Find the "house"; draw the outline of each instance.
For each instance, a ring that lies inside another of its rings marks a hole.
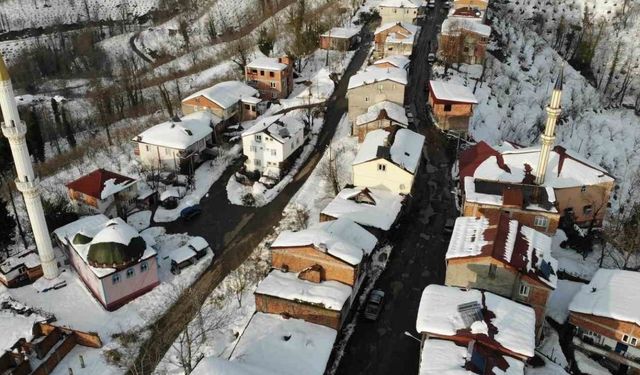
[[[384,68],[368,67],[354,75],[349,80],[347,96],[348,102],[348,118],[353,124],[359,115],[365,114],[372,105],[385,101],[389,101],[399,105],[403,105],[404,101],[405,86],[407,85],[407,70],[396,68]]]
[[[360,28],[353,28],[335,27],[320,35],[320,48],[327,50],[333,50],[346,51],[355,48],[359,40],[358,36],[360,32]]]
[[[191,374],[196,375],[226,374],[231,375],[323,375],[331,354],[337,334],[336,330],[324,326],[311,323],[298,319],[257,312],[253,316],[247,326],[243,331],[228,360],[215,355],[201,360]]]
[[[43,273],[39,257],[37,251],[31,250],[7,258],[0,263],[0,283],[9,288],[19,287],[34,281],[41,277]]]
[[[377,58],[383,58],[395,55],[400,55],[409,56],[413,53],[413,48],[419,37],[420,27],[406,22],[392,22],[383,24],[376,29],[374,33],[374,39],[375,47],[373,55]]]
[[[599,269],[595,274],[589,284],[582,286],[569,305],[569,322],[575,329],[574,346],[578,349],[604,358],[620,368],[617,373],[638,373],[640,369],[640,273],[632,271],[607,269]]]
[[[453,9],[468,8],[474,8],[478,9],[482,11],[486,11],[489,1],[487,0],[454,0],[452,6]]]
[[[313,267],[320,270],[320,281],[335,281],[343,283],[353,288],[351,299],[355,298],[365,277],[369,266],[370,256],[377,243],[376,237],[350,219],[341,218],[336,220],[320,223],[296,232],[288,231],[281,232],[270,247],[271,253],[271,264],[273,268],[290,272],[298,273]]]
[[[357,135],[359,143],[362,143],[369,132],[380,129],[388,131],[394,131],[400,128],[406,128],[409,122],[403,107],[395,103],[388,101],[383,101],[369,107],[366,113],[358,116],[353,124],[352,134]]]
[[[458,17],[449,17],[443,21],[439,38],[438,47],[439,45],[438,53],[441,59],[451,64],[455,63],[460,64],[483,64],[485,57],[487,44],[491,33],[491,27],[480,22],[470,20]]]
[[[95,214],[96,213],[102,213],[110,217],[126,215],[135,205],[138,193],[137,186],[137,180],[129,177],[125,176],[103,169],[97,169],[92,172],[77,179],[67,184],[67,193],[72,205],[78,212]]]
[[[189,96],[182,100],[182,112],[186,115],[199,111],[208,111],[212,113],[223,121],[231,120],[240,121],[245,121],[254,119],[262,112],[259,108],[261,100],[258,97],[258,91],[254,88],[240,81],[228,81],[218,83],[208,88],[199,91]]]
[[[138,155],[143,165],[162,170],[174,171],[184,174],[192,174],[199,163],[204,160],[205,156],[215,141],[213,136],[214,128],[222,120],[208,111],[199,111],[151,127],[132,139],[136,146],[134,153]]]
[[[311,267],[299,273],[272,270],[267,277],[260,282],[254,293],[256,306],[256,311],[271,314],[279,314],[317,324],[337,330],[341,327],[347,316],[351,305],[352,287],[337,281],[321,281],[321,267]]]
[[[429,92],[428,103],[435,119],[435,123],[438,128],[445,131],[452,131],[464,134],[468,132],[469,121],[473,113],[473,106],[478,102],[471,90],[465,86],[449,82],[437,81],[432,80],[429,84]]]
[[[457,9],[455,6],[450,9],[448,13],[448,17],[463,18],[475,22],[484,23],[486,16],[486,6],[484,9],[481,7],[477,7],[473,5],[469,6],[459,6],[462,4],[458,4]]]
[[[245,69],[245,79],[249,85],[257,89],[260,93],[260,97],[266,100],[282,99],[288,97],[293,90],[293,60],[287,56],[277,58],[265,57],[257,58],[249,63]]]
[[[457,217],[446,255],[447,266],[445,281],[445,285],[485,290],[530,306],[534,309],[536,318],[536,331],[539,336],[545,317],[546,307],[549,297],[557,285],[558,262],[551,256],[551,248],[552,238],[511,218],[508,213],[503,212],[495,217]]]
[[[410,64],[410,60],[407,56],[401,55],[390,55],[390,56],[374,61],[371,65],[378,68],[396,68],[403,69],[407,70]]]
[[[243,152],[246,157],[245,164],[245,171],[259,173],[277,180],[287,172],[302,150],[302,146],[306,139],[304,123],[294,115],[275,115],[261,119],[254,125],[242,133]]]
[[[543,184],[535,182],[541,153],[541,146],[524,147],[508,142],[492,147],[483,142],[479,143],[461,153],[459,160],[459,178],[463,187],[464,215],[473,215],[484,210],[487,205],[478,204],[479,199],[473,195],[478,192],[478,180],[485,184],[495,193],[504,185],[523,194],[508,192],[506,198],[495,199],[492,206],[508,205],[523,216],[522,211],[538,213],[522,220],[524,224],[545,232],[553,234],[558,223],[550,220],[561,216],[581,226],[601,225],[606,213],[610,195],[614,185],[615,179],[601,167],[558,145],[549,150]],[[553,208],[544,202],[553,202]],[[498,193],[492,196],[497,198],[502,194]],[[488,193],[482,200],[493,195]],[[523,208],[518,208],[523,201]],[[481,188],[481,193],[487,192]]]
[[[418,4],[412,0],[383,0],[378,6],[378,10],[380,15],[382,24],[389,23],[394,23],[401,22],[410,24],[415,23],[416,19],[417,19],[420,8]]]
[[[531,308],[491,293],[473,289],[463,289],[433,284],[424,289],[420,302],[416,323],[416,331],[422,335],[423,349],[422,358],[436,358],[436,351],[430,352],[429,349],[442,349],[439,340],[453,343],[458,347],[467,348],[468,352],[465,362],[470,362],[480,370],[480,374],[487,374],[492,372],[482,371],[485,365],[501,367],[498,363],[490,363],[493,361],[482,360],[484,356],[491,353],[505,358],[508,363],[518,369],[524,366],[515,362],[525,362],[534,356],[535,342],[535,315]],[[429,368],[430,363],[420,363],[421,368]],[[463,358],[456,358],[454,363],[459,363]],[[460,352],[460,350],[447,345],[453,350]]]
[[[109,311],[115,310],[128,302],[149,291],[159,284],[157,256],[152,238],[146,238],[142,236],[131,226],[119,218],[110,219],[101,214],[85,217],[57,229],[53,233],[54,239],[57,244],[64,252],[71,264],[93,296]]]
[[[345,188],[321,211],[320,220],[322,222],[343,218],[347,218],[360,225],[378,237],[390,229],[397,220],[402,210],[405,199],[403,195],[393,193],[387,190],[357,187],[353,188]]]
[[[379,128],[369,133],[360,147],[352,164],[353,174],[353,182],[356,186],[386,190],[398,194],[411,194],[415,177],[422,159],[422,153],[425,137],[408,129],[399,129],[393,133]]]

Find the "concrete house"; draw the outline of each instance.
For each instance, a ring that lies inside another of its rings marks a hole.
[[[408,70],[410,62],[410,60],[407,56],[401,55],[390,55],[390,56],[374,61],[371,65],[378,68],[396,68]]]
[[[575,328],[574,347],[587,353],[600,356],[618,368],[618,373],[625,373],[636,374],[640,372],[640,273],[626,270],[599,269],[593,277],[589,284],[583,286],[574,297],[569,306],[569,323]]]
[[[256,89],[240,81],[228,81],[218,83],[210,87],[195,93],[182,100],[182,112],[186,115],[200,111],[209,111],[222,121],[243,121],[255,119],[260,113],[258,108],[261,101],[258,97],[259,93]]]
[[[485,58],[487,45],[491,32],[491,27],[480,22],[470,20],[458,17],[449,17],[443,21],[438,44],[439,48],[438,53],[442,56],[443,52],[448,56],[451,63],[466,64],[483,64]]]
[[[52,233],[57,244],[64,252],[71,264],[93,296],[109,311],[115,310],[128,302],[149,291],[159,284],[157,256],[152,238],[144,238],[131,226],[119,218],[110,219],[101,214],[85,217],[57,229]]]
[[[69,199],[72,205],[79,213],[102,213],[110,217],[126,215],[135,205],[138,194],[137,187],[137,180],[109,171],[102,169],[98,169],[71,182],[66,185]]]
[[[299,154],[306,139],[304,123],[294,115],[275,115],[260,120],[250,128],[242,133],[243,152],[246,157],[245,168],[247,172],[256,172],[274,179],[278,179],[287,172]]]
[[[347,218],[341,218],[336,220],[320,223],[297,232],[287,231],[282,232],[271,245],[271,263],[273,268],[285,271],[297,273],[313,268],[319,272],[319,281],[337,281],[352,287],[354,298],[363,282],[369,265],[370,255],[377,243],[377,238],[360,226]]]
[[[368,133],[380,129],[392,132],[400,128],[407,128],[408,124],[408,119],[406,115],[404,107],[389,101],[384,101],[373,105],[367,109],[367,112],[357,117],[352,128],[352,134],[357,135],[359,144],[363,142]]]
[[[214,140],[213,134],[214,128],[220,121],[218,117],[207,111],[200,111],[192,113],[181,118],[165,122],[154,126],[134,137],[132,141],[136,143],[135,154],[139,156],[142,164],[163,170],[176,171],[183,174],[191,174],[202,160],[207,150],[213,146]]]
[[[459,217],[456,222],[446,255],[447,267],[445,285],[479,289],[488,291],[530,306],[534,309],[536,317],[536,332],[540,335],[549,296],[557,286],[557,262],[551,255],[552,238],[510,218],[508,213],[504,212],[496,217]]]
[[[43,273],[39,257],[36,251],[30,250],[7,258],[0,263],[0,283],[8,288],[12,288],[19,287],[34,281],[41,277]]]
[[[417,3],[412,0],[383,0],[378,6],[378,10],[380,15],[382,24],[402,22],[410,24],[415,23],[419,13],[420,7]]]
[[[407,73],[405,69],[391,68],[387,68],[383,69],[374,67],[369,67],[350,77],[347,94],[348,104],[348,117],[352,124],[356,121],[357,117],[368,112],[371,106],[381,102],[388,101],[399,105],[403,105],[404,101],[405,86],[407,85]]]
[[[249,85],[257,89],[260,93],[260,97],[269,100],[283,99],[289,96],[293,90],[293,61],[287,56],[277,57],[279,58],[263,57],[258,58],[250,62],[245,69],[245,79]]]
[[[601,225],[607,211],[610,195],[614,185],[615,179],[601,167],[560,146],[553,147],[549,154],[542,184],[536,183],[537,171],[541,153],[541,146],[523,147],[506,142],[492,148],[481,142],[462,153],[459,161],[460,179],[464,189],[465,215],[479,210],[479,205],[473,204],[474,199],[471,181],[489,181],[488,185],[511,184],[522,189],[527,211],[541,212],[538,216],[533,215],[533,228],[549,233],[554,233],[557,223],[550,221],[550,214],[559,215],[581,226]],[[547,206],[543,204],[545,200],[554,203],[554,212]],[[504,200],[495,200],[494,205],[504,205]],[[467,189],[472,194],[467,204]],[[515,198],[507,198],[508,202],[516,202]],[[474,189],[477,193],[477,182]],[[518,195],[517,203],[521,202]]]
[[[353,174],[353,182],[356,186],[386,190],[399,194],[411,194],[413,183],[422,159],[422,153],[425,137],[407,129],[399,129],[393,133],[380,129],[367,134],[352,164]]]
[[[355,48],[359,40],[360,28],[353,28],[335,27],[320,35],[320,48],[327,50],[347,51]]]
[[[428,103],[435,120],[436,126],[443,131],[452,131],[463,134],[467,134],[470,119],[473,114],[473,106],[478,102],[470,88],[461,85],[448,82],[431,80],[429,84],[429,90]]]
[[[393,22],[383,24],[374,31],[374,39],[375,47],[373,55],[377,58],[383,58],[395,55],[400,55],[409,56],[413,53],[413,48],[419,37],[420,27],[406,22]]]

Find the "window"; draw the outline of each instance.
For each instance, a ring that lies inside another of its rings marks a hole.
[[[254,164],[257,166],[261,166],[261,160],[257,159],[254,161]]]
[[[452,105],[450,104],[445,104],[444,107],[444,111],[446,112],[450,112],[452,109]]]
[[[148,263],[149,262],[145,261],[140,264],[140,271],[142,272],[146,272],[148,269]]]
[[[519,295],[525,297],[529,296],[530,288],[528,285],[524,284],[520,284],[519,291]]]
[[[265,74],[266,73],[262,70],[260,70],[260,76],[264,76]]]
[[[269,76],[272,77],[276,76],[275,75],[275,73],[273,72],[269,72]]]
[[[272,88],[276,88],[276,82],[272,81],[270,83],[270,87]]]
[[[116,273],[112,275],[112,284],[116,284],[120,282],[120,275],[117,273]]]
[[[147,145],[145,145],[145,150],[148,151],[149,151],[149,146]]]
[[[593,213],[593,206],[591,205],[587,205],[583,207],[583,212],[585,215],[589,215]]]
[[[493,279],[496,277],[497,271],[497,266],[494,264],[490,264],[489,267],[488,277],[492,279]]]
[[[587,187],[586,186],[582,186],[581,188],[581,192],[584,193],[587,191]]]
[[[130,278],[133,277],[135,273],[135,269],[134,268],[130,268],[126,270],[126,278]]]
[[[629,345],[636,346],[637,344],[637,338],[633,337],[632,337],[629,343],[631,344]]]
[[[257,142],[261,142],[262,140],[262,136],[260,135],[255,135],[255,141]]]
[[[250,146],[250,151],[253,152],[257,152],[257,147],[255,146]]]
[[[249,104],[245,104],[244,107],[245,110],[250,110],[251,108]]]
[[[368,97],[364,97],[364,101],[367,102],[369,101],[369,98]]]
[[[382,172],[386,171],[386,165],[384,164],[378,164],[377,169]]]
[[[251,69],[251,73],[256,74],[259,72],[255,69]]]
[[[277,152],[275,149],[271,149],[271,156],[276,156]]]
[[[547,228],[548,224],[548,218],[544,216],[536,216],[534,219],[534,226],[545,228]]]

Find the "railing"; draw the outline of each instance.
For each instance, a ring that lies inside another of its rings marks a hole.
[[[573,337],[573,344],[578,347],[586,350],[603,356],[609,359],[618,363],[622,363],[640,370],[640,359],[629,355],[616,352],[611,350],[611,348],[600,345],[593,343],[588,343],[584,341],[577,337]]]

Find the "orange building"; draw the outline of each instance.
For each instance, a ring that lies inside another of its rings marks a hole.
[[[293,60],[287,56],[276,58],[262,57],[250,62],[245,69],[245,78],[248,84],[259,91],[261,97],[267,100],[274,99],[282,99],[288,97],[293,90]]]
[[[465,86],[448,82],[438,81],[430,81],[428,103],[430,105],[432,113],[436,121],[436,126],[442,130],[447,131],[453,131],[461,133],[467,133],[470,119],[473,114],[473,106],[478,103],[472,91]]]

